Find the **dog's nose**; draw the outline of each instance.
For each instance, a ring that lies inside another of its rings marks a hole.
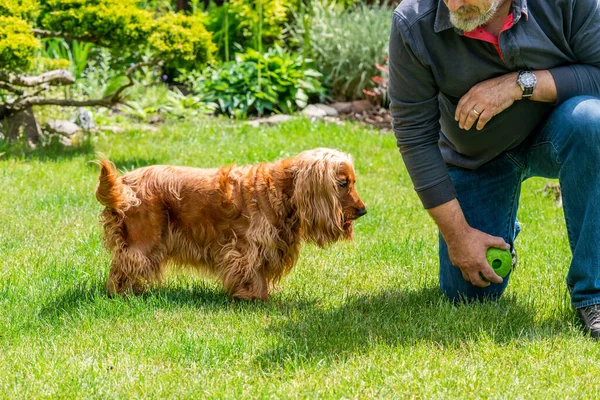
[[[361,217],[368,213],[367,212],[366,208],[359,208],[361,209],[357,209],[357,213],[359,217]]]

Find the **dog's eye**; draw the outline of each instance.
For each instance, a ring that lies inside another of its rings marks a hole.
[[[347,179],[343,181],[338,181],[337,183],[339,187],[345,188],[348,187],[349,183],[349,180]]]

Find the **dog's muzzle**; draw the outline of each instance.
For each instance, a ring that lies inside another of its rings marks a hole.
[[[350,224],[355,220],[367,214],[366,208],[363,207],[363,208],[356,209],[356,214],[350,217],[345,217],[344,219],[344,223],[346,224]]]

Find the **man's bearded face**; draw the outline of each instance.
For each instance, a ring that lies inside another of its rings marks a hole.
[[[485,2],[479,6],[473,5],[465,5],[454,11],[450,11],[450,22],[457,28],[466,32],[470,32],[479,26],[484,25],[490,20],[495,13],[501,1],[502,0],[492,0],[491,4]]]

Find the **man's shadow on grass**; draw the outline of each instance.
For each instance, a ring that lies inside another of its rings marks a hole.
[[[466,342],[486,340],[500,344],[506,344],[516,339],[536,339],[555,336],[568,329],[565,321],[573,319],[570,310],[559,310],[548,319],[536,318],[537,311],[534,303],[525,299],[520,300],[510,296],[502,298],[496,302],[453,303],[441,294],[438,286],[407,291],[390,291],[353,297],[340,306],[325,310],[314,309],[294,319],[289,319],[266,328],[277,337],[276,341],[279,345],[257,357],[255,361],[261,369],[268,371],[279,368],[291,360],[311,363],[342,358],[348,354],[367,352],[377,346],[415,345],[422,342],[430,342],[441,348],[458,348]]]

